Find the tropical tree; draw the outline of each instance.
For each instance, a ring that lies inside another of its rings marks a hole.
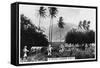
[[[82,21],[80,21],[78,27],[78,29],[82,29],[83,27]]]
[[[38,26],[40,30],[41,28],[40,29],[41,18],[45,18],[46,16],[46,9],[42,6],[40,7],[38,13],[39,11],[39,25]]]
[[[70,43],[76,45],[74,44],[79,44],[79,47],[82,47],[82,49],[86,49],[85,48],[86,43],[88,46],[92,43],[95,43],[95,32],[92,30],[90,30],[84,33],[85,32],[83,32],[69,31],[66,36],[65,38],[65,42],[69,44]]]
[[[90,21],[88,21],[86,25],[86,30],[89,30],[90,25]]]
[[[48,45],[48,38],[47,40],[46,35],[41,32],[38,32],[38,27],[34,24],[32,24],[31,20],[27,18],[27,17],[22,14],[20,20],[21,20],[20,25],[21,23],[21,35],[20,33],[21,37],[20,39],[21,41],[20,53],[21,51],[20,55],[21,53],[21,58],[23,54],[23,50],[24,46],[28,46],[27,47],[29,51],[31,47],[34,46],[42,46],[47,47]]]
[[[90,23],[90,21],[84,20],[82,21],[80,21],[78,27],[78,29],[83,29],[81,30],[89,31]]]
[[[86,31],[86,25],[87,21],[85,19],[83,22],[83,27]]]
[[[63,19],[63,17],[59,17],[58,26],[60,29],[59,28],[60,36],[60,43],[61,41],[61,31],[64,27],[65,22],[64,24]]]
[[[58,12],[58,9],[55,7],[48,7],[49,9],[49,14],[51,19],[50,20],[49,33],[49,42],[52,42],[52,35],[53,23],[53,18],[55,18]]]

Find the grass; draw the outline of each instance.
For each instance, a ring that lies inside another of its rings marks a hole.
[[[95,53],[94,55],[95,51],[94,49],[96,48],[93,46],[88,47],[83,50],[79,48],[74,46],[72,47],[65,47],[64,51],[63,52],[59,52],[60,47],[60,43],[58,43],[54,42],[52,45],[53,49],[52,50],[52,55],[50,56],[48,56],[46,48],[44,48],[38,53],[30,53],[32,54],[28,56],[27,59],[28,62],[41,61],[47,61],[47,58],[56,58],[69,57],[75,57],[75,59],[82,59],[95,58]],[[64,44],[64,43],[63,42],[63,44]]]

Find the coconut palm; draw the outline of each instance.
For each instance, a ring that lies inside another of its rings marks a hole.
[[[49,41],[52,42],[52,35],[53,23],[53,18],[55,18],[58,12],[58,9],[55,7],[48,7],[49,9],[50,20],[49,33]]]
[[[59,17],[58,26],[60,29],[59,28],[60,36],[60,43],[61,41],[61,29],[65,28],[64,27],[64,23],[65,24],[63,21],[63,17]]]
[[[83,22],[83,27],[85,31],[86,29],[86,25],[87,21],[85,19]]]
[[[89,30],[90,25],[90,21],[88,21],[86,26],[86,30]]]
[[[82,29],[83,28],[83,24],[82,21],[80,21],[78,27],[78,29]]]
[[[45,18],[46,16],[46,9],[42,6],[40,7],[38,13],[39,11],[39,26],[38,24],[39,30],[41,30],[40,26],[41,20],[41,18]]]
[[[90,26],[90,21],[88,21],[84,20],[83,22],[83,26],[84,30],[88,31]]]

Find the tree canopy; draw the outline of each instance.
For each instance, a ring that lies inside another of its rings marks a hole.
[[[70,31],[68,32],[65,38],[65,42],[67,43],[76,44],[86,44],[95,43],[95,32],[92,30],[86,32],[82,32]]]
[[[58,9],[55,7],[48,7],[49,9],[49,11],[51,18],[56,17],[57,12],[58,14]]]

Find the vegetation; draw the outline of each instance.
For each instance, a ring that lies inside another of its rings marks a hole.
[[[49,33],[49,41],[52,42],[52,35],[53,23],[53,18],[55,18],[58,12],[57,8],[55,7],[49,7],[49,13],[51,20],[50,20]]]
[[[33,24],[32,23],[30,20],[31,19],[29,19],[25,16],[22,14],[21,16],[21,58],[22,56],[23,51],[22,48],[23,50],[24,46],[27,46],[29,50],[32,46],[48,46],[48,39],[46,38],[46,34],[45,36],[42,32],[37,32],[40,31],[38,30],[43,31],[41,30]]]
[[[95,41],[95,32],[91,30],[92,31],[84,32],[86,33],[80,32],[71,32],[73,31],[68,32],[68,35],[67,33],[65,41],[66,43],[77,44],[81,44],[88,43],[88,44],[96,42]]]
[[[60,47],[59,49],[60,43],[54,42],[56,43],[51,44],[53,45],[52,56],[49,57],[55,58],[59,57],[58,58],[64,57],[68,58],[66,57],[75,57],[75,59],[83,59],[94,58],[95,56],[95,52],[94,54],[95,50],[94,51],[95,47],[93,46],[92,46],[85,48],[85,50],[75,47],[77,46],[69,47],[65,47],[65,49],[61,54],[59,51]],[[61,43],[64,44],[66,43]],[[73,45],[72,43],[71,45]],[[69,44],[68,43],[68,45],[69,45]]]
[[[90,21],[87,22],[86,20],[82,21],[84,22],[80,21],[78,28],[80,28],[78,29],[74,29],[70,30],[67,34],[65,38],[65,42],[68,43],[75,44],[73,45],[78,44],[79,44],[79,45],[82,49],[86,49],[85,48],[86,43],[88,46],[92,43],[95,43],[95,32],[93,30],[89,30],[89,27]],[[86,30],[84,31],[81,30],[80,32],[79,30],[80,29]]]
[[[65,24],[63,21],[63,17],[59,17],[58,26],[60,29],[59,28],[60,34],[60,43],[61,41],[61,29],[63,29]]]
[[[21,43],[20,52],[20,56],[22,59],[23,55],[23,50],[24,46],[27,46],[27,50],[28,49],[30,53],[28,55],[27,60],[30,61],[40,61],[42,60],[47,61],[47,58],[49,57],[53,57],[51,58],[56,57],[54,58],[59,57],[75,57],[75,59],[81,59],[90,58],[94,58],[95,56],[94,54],[95,50],[94,52],[95,47],[94,47],[90,44],[95,43],[95,33],[94,31],[89,29],[90,25],[90,21],[88,21],[84,20],[79,22],[77,29],[74,28],[68,32],[67,33],[65,37],[65,42],[61,42],[61,37],[62,37],[61,33],[62,29],[64,29],[65,22],[64,24],[62,15],[59,19],[58,24],[57,24],[59,28],[60,36],[60,42],[53,42],[52,39],[53,23],[53,19],[57,17],[56,15],[58,14],[58,8],[54,7],[48,7],[50,20],[49,31],[49,39],[46,38],[48,37],[44,34],[44,30],[42,30],[40,26],[41,20],[41,19],[46,17],[47,16],[46,13],[47,8],[43,7],[44,6],[40,7],[38,11],[39,17],[39,23],[38,27],[34,24],[32,23],[30,19],[29,19],[25,16],[23,15],[25,14],[21,14],[20,18],[21,24],[20,22],[21,26],[21,31],[20,36],[21,34],[20,38],[21,37],[20,39]],[[40,52],[34,54],[31,50],[30,52],[32,46],[41,46],[44,48],[40,49]],[[53,54],[49,56],[46,54],[48,53],[47,48],[49,44],[52,44],[52,50],[51,48],[52,52],[51,54]],[[64,51],[62,52],[58,51],[61,49],[61,45],[61,43],[64,47],[63,49]],[[65,47],[66,46],[64,45],[68,44],[68,46],[73,45],[70,47]],[[86,45],[88,46],[86,49]],[[78,46],[78,47],[76,46],[77,44]],[[30,54],[32,55],[29,55]]]
[[[39,25],[38,26],[40,30],[41,28],[40,29],[41,18],[45,18],[46,16],[46,9],[42,6],[40,7],[38,13],[39,11],[38,15],[39,13]]]
[[[89,21],[83,20],[85,21],[80,21],[78,27],[79,29],[83,29],[87,31],[89,30],[90,25],[90,21]]]

